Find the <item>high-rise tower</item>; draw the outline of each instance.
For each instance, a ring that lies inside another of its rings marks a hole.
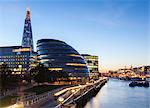
[[[26,16],[25,21],[23,34],[22,43],[22,47],[30,47],[32,52],[33,50],[33,44],[32,31],[31,22],[30,15],[30,11],[28,7],[26,11]]]

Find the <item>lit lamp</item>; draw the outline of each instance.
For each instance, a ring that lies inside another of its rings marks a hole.
[[[21,72],[22,65],[18,65],[18,66]]]
[[[17,70],[15,67],[14,70],[12,73],[13,74],[15,74]]]
[[[23,102],[20,102],[15,104],[15,108],[24,108],[24,106]]]
[[[61,105],[62,106],[63,106],[64,98],[63,97],[59,97],[58,100]]]
[[[22,76],[22,65],[18,65],[21,76]]]
[[[6,107],[7,108],[24,108],[24,106],[23,102],[18,102],[20,103],[17,103],[13,105]]]
[[[80,92],[79,90],[80,94],[83,87],[81,86],[83,85],[79,85],[80,90],[79,88]]]
[[[79,85],[79,89],[80,88],[83,86]]]
[[[75,91],[76,90],[72,89],[71,92],[74,93]]]
[[[76,90],[72,89],[71,92],[74,94]],[[74,102],[74,98],[75,98],[73,94],[73,104]]]

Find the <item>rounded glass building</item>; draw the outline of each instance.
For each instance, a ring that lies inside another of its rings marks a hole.
[[[66,43],[62,41],[53,39],[42,39],[37,41],[37,48],[38,58],[40,62],[48,67],[50,71],[56,71],[67,72],[70,77],[88,77],[89,75],[88,69],[85,62],[83,58],[76,50]]]

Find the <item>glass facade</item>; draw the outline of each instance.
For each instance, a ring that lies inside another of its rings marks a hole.
[[[38,40],[37,44],[37,48],[38,58],[39,62],[45,65],[46,66],[48,66],[50,71],[54,71],[52,70],[66,72],[70,75],[68,76],[77,77],[85,77],[89,76],[88,69],[84,60],[80,54],[73,48],[64,42],[62,41],[51,39],[40,39],[42,40]]]
[[[15,46],[9,46],[7,47],[0,47],[0,64],[5,63],[6,63],[14,74],[20,74],[20,70],[23,73],[25,73],[29,71],[29,63],[31,48],[27,47]]]
[[[87,54],[81,54],[85,60],[86,63],[89,71],[90,73],[90,77],[98,76],[99,74],[99,69],[98,56],[91,55]]]
[[[30,47],[32,52],[33,50],[33,44],[32,31],[31,23],[30,14],[30,10],[28,9],[27,8],[25,21],[23,34],[22,43],[22,47]]]

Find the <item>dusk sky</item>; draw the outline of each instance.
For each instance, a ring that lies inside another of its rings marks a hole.
[[[43,38],[56,39],[64,41],[76,49],[79,53],[83,54],[84,53],[99,56],[100,70],[109,69],[114,69],[121,68],[125,66],[141,66],[150,64],[150,47],[149,40],[150,42],[149,33],[150,32],[149,25],[149,0],[1,0],[0,3],[0,46],[21,45],[25,16],[25,12],[27,7],[29,7],[31,12],[31,20],[32,28],[34,43],[34,47],[36,50],[36,44],[37,40]]]

